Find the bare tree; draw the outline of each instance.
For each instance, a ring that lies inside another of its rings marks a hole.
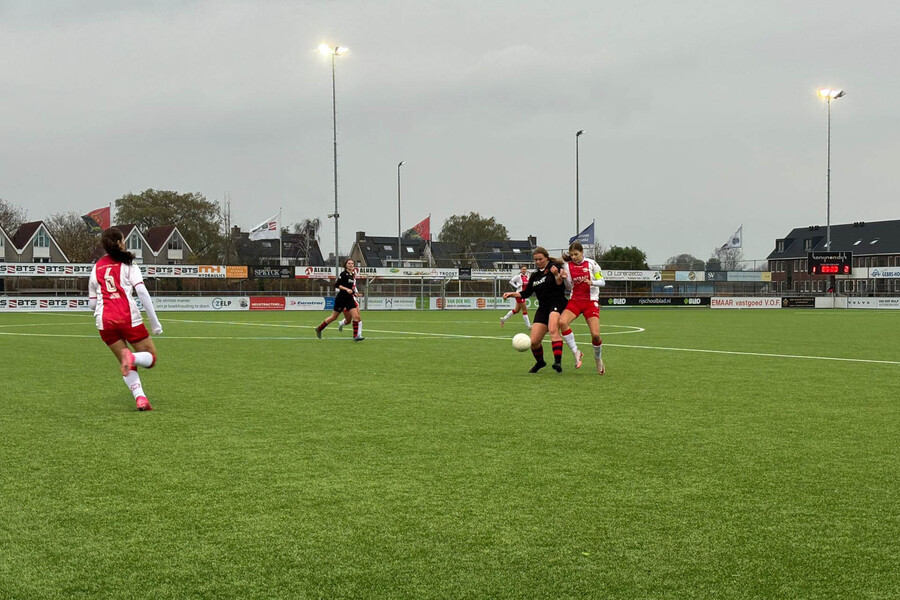
[[[739,248],[716,248],[713,252],[712,257],[718,259],[721,265],[721,269],[725,271],[734,271],[743,270],[743,251]]]
[[[27,211],[19,206],[15,206],[0,198],[0,225],[9,235],[13,235],[22,223],[26,222],[27,216]]]
[[[298,223],[293,224],[293,233],[301,236],[299,244],[303,251],[304,256],[308,259],[314,242],[319,242],[319,237],[318,233],[321,226],[321,220],[318,218],[307,218]]]
[[[99,236],[89,230],[80,216],[74,212],[55,213],[45,220],[45,224],[69,260],[75,263],[85,263],[90,261],[91,256],[99,242]]]

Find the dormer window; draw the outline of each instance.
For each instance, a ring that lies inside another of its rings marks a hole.
[[[782,239],[776,241],[776,252],[784,252],[784,240]]]
[[[34,247],[43,248],[49,248],[50,244],[49,236],[44,229],[40,229],[34,239],[33,243]]]
[[[805,239],[804,242],[804,251],[811,251],[813,246],[812,241],[812,239]]]

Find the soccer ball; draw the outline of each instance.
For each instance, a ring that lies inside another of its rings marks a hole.
[[[530,338],[527,334],[519,333],[512,337],[512,344],[515,350],[520,352],[524,352],[531,348],[531,342]]]

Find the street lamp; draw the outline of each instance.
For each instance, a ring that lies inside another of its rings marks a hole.
[[[336,45],[333,47],[323,43],[318,47],[318,51],[323,55],[330,55],[331,59],[332,73],[333,122],[333,151],[334,173],[334,212],[327,216],[335,218],[335,277],[339,276],[339,228],[338,191],[337,149],[336,128],[336,102],[335,69],[335,59],[349,51],[346,47]]]
[[[826,179],[826,250],[831,251],[830,241],[830,160],[831,152],[830,148],[831,144],[831,101],[845,95],[844,90],[827,88],[818,89],[818,95],[826,100],[827,108],[827,156]]]
[[[575,236],[579,235],[581,231],[580,226],[579,208],[580,204],[579,198],[580,192],[579,159],[579,139],[581,135],[585,133],[585,130],[580,130],[576,132],[576,229]]]
[[[398,206],[398,241],[397,245],[398,249],[398,266],[402,268],[402,257],[401,234],[401,168],[405,163],[405,161],[400,161],[397,166],[397,178],[398,182],[397,184]]]

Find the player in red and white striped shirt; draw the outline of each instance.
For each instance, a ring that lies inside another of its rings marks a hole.
[[[560,318],[559,326],[563,339],[575,354],[576,368],[580,368],[583,355],[578,349],[570,325],[579,314],[583,314],[590,330],[594,355],[598,374],[604,375],[605,368],[602,358],[602,340],[600,335],[599,304],[599,288],[606,285],[600,267],[594,260],[584,256],[583,247],[580,242],[576,241],[569,246],[569,258],[565,265],[564,274],[566,285],[571,291],[571,297]]]
[[[143,321],[131,291],[136,292],[150,320],[152,334],[159,335],[163,330],[155,312],[151,298],[144,284],[139,267],[133,263],[134,255],[125,249],[123,233],[118,229],[109,227],[101,236],[101,243],[107,254],[94,265],[89,282],[89,306],[94,309],[95,321],[101,337],[119,361],[124,380],[133,394],[138,411],[148,411],[152,408],[143,390],[137,367],[151,368],[156,364],[157,352]],[[134,347],[134,353],[128,347],[128,342]]]

